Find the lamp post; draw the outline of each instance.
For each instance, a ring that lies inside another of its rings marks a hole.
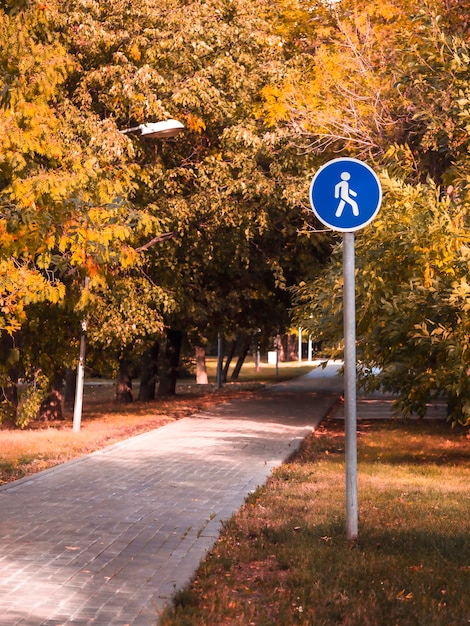
[[[119,131],[122,134],[136,134],[141,137],[152,139],[169,139],[174,137],[184,130],[184,125],[176,119],[169,119],[164,121],[147,123]],[[73,432],[80,432],[83,398],[85,362],[86,342],[85,338],[86,326],[86,321],[82,320],[82,332],[80,338],[80,346],[79,359],[77,369],[77,380],[74,409],[73,422]],[[85,280],[85,287],[88,287],[89,279],[88,276]]]

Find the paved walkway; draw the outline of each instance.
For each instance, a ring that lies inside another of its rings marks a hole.
[[[190,580],[200,561],[218,537],[222,522],[239,509],[248,493],[264,482],[273,468],[289,458],[330,409],[342,389],[342,379],[334,376],[337,368],[332,364],[325,370],[315,370],[306,377],[272,387],[252,399],[229,402],[79,459],[4,486],[0,490],[0,626],[92,625],[97,626],[156,626],[158,613],[176,591]]]

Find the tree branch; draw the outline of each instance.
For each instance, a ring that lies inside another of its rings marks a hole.
[[[172,238],[176,236],[178,234],[177,233],[173,231],[173,232],[164,233],[155,237],[151,240],[145,244],[136,249],[136,252],[141,252],[148,249],[154,245],[158,243]]]

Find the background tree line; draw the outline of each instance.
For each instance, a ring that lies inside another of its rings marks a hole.
[[[386,193],[379,219],[357,236],[359,303],[358,349],[365,380],[400,392],[400,409],[421,412],[427,399],[444,392],[453,416],[464,422],[468,413],[467,239],[465,233],[468,196],[468,3],[445,0],[367,2],[348,0],[332,3],[309,0],[171,0],[34,2],[0,1],[0,177],[2,380],[5,410],[17,413],[17,379],[30,382],[31,400],[42,398],[46,388],[60,390],[68,368],[76,364],[81,319],[88,320],[89,363],[105,362],[120,379],[120,399],[132,399],[131,381],[136,372],[142,373],[141,399],[153,399],[158,377],[160,393],[174,393],[179,347],[202,351],[220,333],[246,348],[253,336],[269,337],[288,328],[294,296],[297,321],[321,338],[336,342],[341,338],[340,240],[313,223],[307,207],[308,186],[315,169],[330,157],[344,154],[362,158],[380,171]],[[176,139],[164,143],[121,134],[119,130],[169,117],[181,120],[187,130]],[[379,377],[368,375],[375,365],[383,370]]]
[[[0,196],[2,236],[2,348],[4,409],[16,413],[18,402],[18,380],[26,381],[38,400],[47,385],[58,391],[69,367],[75,366],[81,320],[87,319],[90,364],[107,363],[120,378],[120,399],[131,399],[130,382],[135,371],[145,369],[143,398],[154,396],[157,358],[161,393],[174,393],[175,367],[182,340],[192,349],[205,347],[220,331],[245,345],[260,328],[267,337],[288,325],[289,287],[301,275],[313,275],[316,259],[325,255],[325,236],[308,242],[296,236],[303,223],[302,209],[287,192],[296,182],[302,165],[293,146],[263,123],[261,89],[283,73],[285,55],[270,3],[226,0],[198,2],[157,1],[102,3],[85,0],[62,3],[4,2],[0,4],[2,100],[0,119]],[[152,142],[119,133],[121,129],[174,116],[185,124],[187,130],[178,140]]]

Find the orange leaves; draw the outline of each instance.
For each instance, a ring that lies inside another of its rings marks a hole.
[[[189,113],[185,115],[185,119],[188,129],[194,132],[201,133],[206,129],[206,125],[203,119],[195,115]]]
[[[36,270],[9,258],[0,260],[0,329],[12,333],[20,328],[25,319],[25,309],[28,304],[43,301],[57,303],[65,297],[65,288],[63,284],[48,280]]]
[[[138,260],[138,254],[129,243],[140,230],[138,224],[131,224],[126,218],[125,211],[121,212],[112,205],[99,207],[92,207],[82,214],[72,215],[60,227],[60,233],[58,237],[58,247],[61,252],[68,255],[68,261],[71,266],[87,267],[92,274],[97,274],[99,266],[114,265],[119,265],[123,267],[133,266]]]
[[[405,589],[403,589],[396,595],[396,599],[400,601],[405,601],[414,599],[413,598],[413,594],[414,593],[410,592],[407,593]]]
[[[264,101],[263,108],[260,112],[259,116],[263,115],[269,126],[274,126],[280,121],[284,121],[289,119],[290,113],[287,105],[288,101],[288,95],[292,90],[292,85],[284,84],[282,87],[274,85],[269,85],[263,88],[261,93]]]

